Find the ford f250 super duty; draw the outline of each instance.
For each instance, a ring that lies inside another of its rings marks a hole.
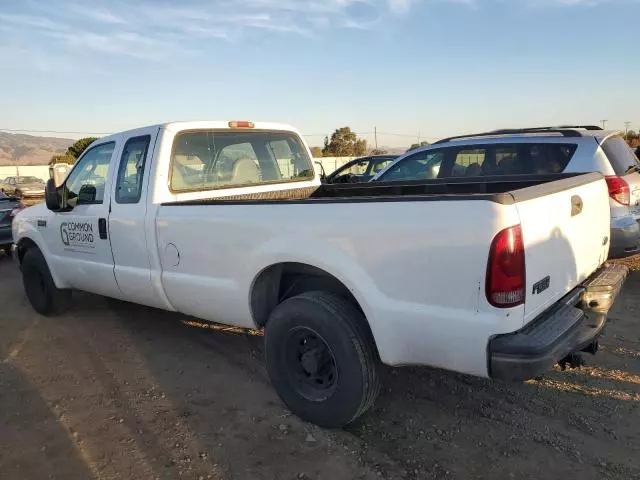
[[[26,294],[34,309],[45,316],[63,311],[70,303],[73,288],[238,327],[264,329],[266,366],[274,387],[287,406],[300,417],[326,427],[342,426],[356,419],[372,405],[379,389],[379,365],[426,365],[488,378],[520,380],[540,374],[571,353],[584,350],[594,352],[608,312],[626,277],[626,268],[605,264],[610,244],[610,215],[607,183],[599,173],[485,177],[322,186],[311,160],[309,149],[297,131],[281,124],[233,122],[168,123],[116,134],[96,140],[78,160],[62,185],[47,182],[46,202],[19,212],[13,222],[14,256],[20,264]]]

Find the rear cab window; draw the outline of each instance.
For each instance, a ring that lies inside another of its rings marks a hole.
[[[178,133],[174,140],[170,173],[170,189],[174,192],[181,192],[240,187],[273,183],[303,181],[312,180],[316,175],[305,146],[294,132],[275,131],[197,130]]]
[[[618,136],[611,137],[604,141],[601,146],[605,153],[614,171],[617,176],[623,176],[628,173],[635,171],[640,168],[640,162],[632,150],[621,136],[617,135]]]

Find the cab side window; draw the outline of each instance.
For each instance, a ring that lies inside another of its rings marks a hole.
[[[115,199],[117,203],[128,204],[133,204],[138,203],[141,197],[145,164],[151,137],[147,135],[130,139],[126,142],[120,162],[117,177]]]
[[[95,146],[86,152],[78,161],[68,176],[65,182],[65,191],[68,201],[71,206],[83,204],[102,204],[104,197],[104,192],[108,174],[110,162],[115,146],[115,142],[110,142]]]

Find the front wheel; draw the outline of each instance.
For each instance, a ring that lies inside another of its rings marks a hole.
[[[380,388],[379,373],[379,363],[373,342],[364,326],[366,321],[361,312],[345,299],[323,291],[303,293],[282,302],[272,313],[265,327],[265,351],[267,367],[272,384],[281,398],[294,414],[305,420],[326,428],[333,428],[345,426],[363,414],[373,405]]]
[[[65,289],[60,289],[56,287],[45,259],[41,252],[36,248],[28,249],[22,261],[22,265],[23,285],[28,299],[34,309],[39,313],[46,316],[54,315],[61,313],[68,308],[71,298],[71,290]]]

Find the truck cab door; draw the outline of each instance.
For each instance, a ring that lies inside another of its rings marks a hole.
[[[116,141],[108,141],[90,147],[78,160],[62,186],[62,190],[69,210],[52,213],[49,217],[50,226],[46,229],[47,243],[51,248],[52,258],[64,283],[74,288],[111,297],[122,298],[113,271],[113,258],[109,238],[108,223],[110,196],[108,185],[111,171],[115,162],[111,162],[118,145]]]
[[[138,129],[123,140],[124,147],[117,163],[118,167],[115,179],[113,197],[109,219],[109,227],[114,263],[114,273],[119,286],[128,301],[165,309],[166,305],[152,282],[149,250],[155,248],[155,239],[154,235],[147,235],[147,217],[148,205],[147,192],[150,188],[150,172],[154,148],[159,131],[157,127]],[[153,219],[149,224],[151,229],[155,226]]]

